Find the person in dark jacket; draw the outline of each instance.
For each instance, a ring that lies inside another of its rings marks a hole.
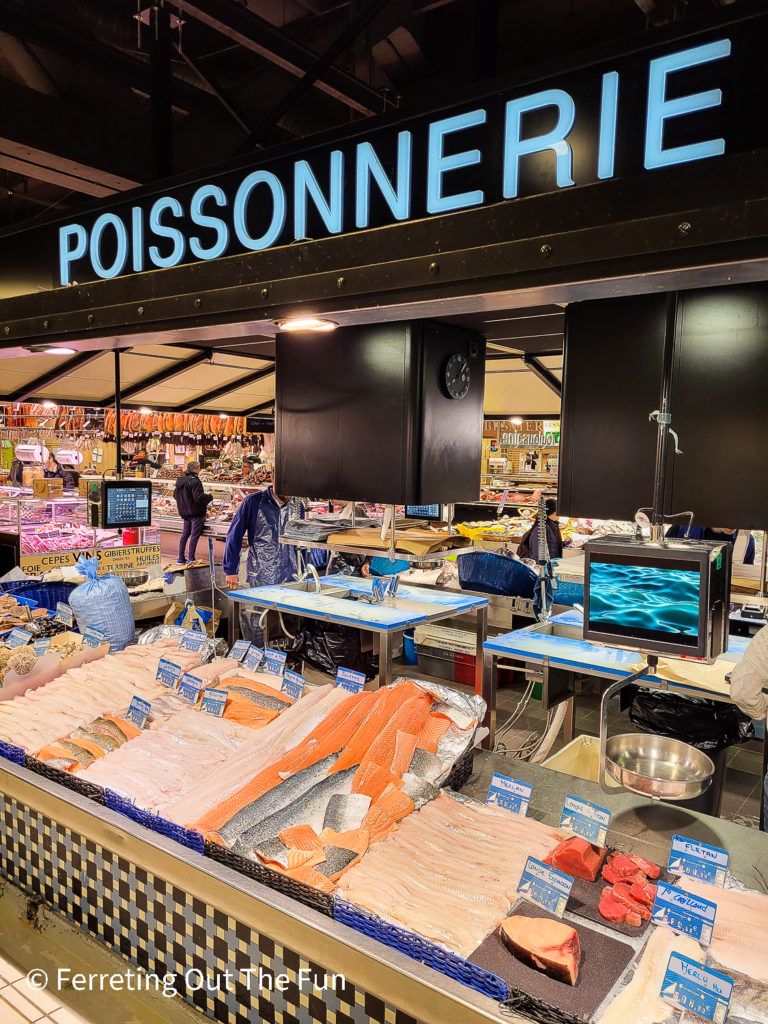
[[[49,455],[44,467],[43,476],[46,479],[59,478],[63,480],[63,472],[62,468],[56,460],[53,455]]]
[[[174,492],[178,512],[183,521],[183,528],[180,541],[177,564],[182,565],[187,563],[185,552],[188,544],[188,561],[194,561],[196,557],[196,547],[204,526],[206,510],[214,495],[206,493],[198,476],[200,466],[198,462],[190,461],[185,473],[177,479]]]
[[[14,458],[11,463],[9,481],[12,486],[17,487],[23,487],[23,471],[24,465],[20,459]]]
[[[563,540],[558,520],[555,499],[549,498],[545,504],[547,519],[546,523],[547,543],[550,559],[563,558]],[[532,526],[522,538],[517,553],[520,559],[531,558],[538,561],[539,555],[539,524],[537,515],[534,520]]]
[[[736,542],[740,531],[730,528],[711,528],[699,526],[690,526],[677,524],[670,527],[666,533],[666,538],[686,538],[690,540],[701,540],[718,541],[722,543],[729,542],[736,548]],[[748,536],[742,565],[753,565],[755,560],[755,544],[754,537]]]

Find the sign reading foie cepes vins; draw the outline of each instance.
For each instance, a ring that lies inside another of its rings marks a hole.
[[[99,564],[99,574],[134,569],[146,569],[161,562],[160,544],[145,544],[122,547],[99,549],[95,551]],[[95,549],[80,549],[82,550],[60,551],[20,556],[20,567],[26,575],[36,577],[52,569],[75,565],[80,556],[93,557]]]

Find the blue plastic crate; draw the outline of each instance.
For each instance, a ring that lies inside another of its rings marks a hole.
[[[553,587],[553,601],[555,603],[567,606],[572,606],[577,603],[583,605],[584,599],[584,585],[582,584],[559,580],[555,578],[556,587]]]
[[[441,948],[416,934],[388,923],[366,912],[337,896],[334,900],[334,919],[394,949],[500,1002],[509,998],[511,991],[503,979],[457,955]]]
[[[139,808],[129,800],[109,789],[105,789],[104,793],[106,806],[151,830],[159,833],[178,842],[186,847],[204,855],[204,841],[201,833],[184,827]]]
[[[19,600],[29,603],[34,607],[44,607],[51,613],[55,612],[57,603],[68,603],[69,596],[77,584],[67,582],[13,581],[0,584],[0,593],[10,593]]]
[[[0,756],[7,760],[22,766],[25,766],[26,756],[25,751],[19,747],[4,741],[0,741]]]

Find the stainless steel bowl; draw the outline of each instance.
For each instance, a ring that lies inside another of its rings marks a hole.
[[[611,778],[627,789],[643,795],[670,801],[691,799],[703,793],[710,786],[715,768],[711,759],[704,753],[692,746],[676,739],[642,733],[613,735],[606,741],[606,769]]]
[[[148,571],[136,570],[121,570],[113,573],[123,580],[127,588],[133,588],[141,585],[148,581],[149,575]]]

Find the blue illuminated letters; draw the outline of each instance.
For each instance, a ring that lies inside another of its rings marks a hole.
[[[444,142],[447,135],[478,125],[486,123],[487,112],[482,108],[474,111],[432,123],[429,127],[427,169],[427,213],[432,214],[442,213],[484,203],[484,194],[481,189],[450,195],[443,195],[443,176],[446,172],[481,163],[482,153],[477,149],[466,150],[450,156],[444,156]]]
[[[294,236],[296,240],[307,237],[307,199],[311,197],[329,233],[334,234],[341,233],[343,225],[343,154],[335,149],[330,156],[330,182],[329,199],[325,197],[307,160],[299,160],[294,166]]]
[[[247,249],[258,251],[269,247],[277,241],[284,226],[286,214],[286,199],[283,186],[275,175],[267,171],[257,171],[248,175],[240,185],[235,196],[234,211],[234,228],[239,241]],[[255,238],[250,235],[247,226],[247,213],[252,191],[260,184],[266,185],[270,192],[272,207],[272,215],[269,226],[262,236]]]
[[[175,218],[181,218],[184,212],[179,200],[173,197],[163,197],[155,202],[150,210],[149,224],[151,231],[158,237],[171,240],[173,244],[169,254],[163,257],[158,246],[150,246],[149,251],[149,258],[157,268],[168,268],[179,264],[184,256],[186,244],[184,235],[180,229],[164,224],[161,220],[161,215],[168,210]]]
[[[219,186],[211,185],[204,185],[195,192],[190,203],[190,216],[193,222],[201,227],[210,228],[216,231],[217,239],[214,245],[207,247],[202,245],[198,236],[192,236],[189,241],[191,253],[199,259],[215,259],[225,254],[229,244],[229,230],[225,222],[222,218],[203,213],[202,209],[203,203],[207,200],[211,200],[220,207],[227,207],[227,196]]]
[[[571,95],[559,89],[550,89],[521,99],[508,102],[506,106],[503,189],[504,198],[514,198],[518,196],[519,182],[519,157],[551,149],[555,154],[556,185],[560,188],[573,185],[571,148],[565,140],[573,125],[575,117],[575,105]],[[543,135],[522,139],[522,114],[545,107],[555,107],[558,111],[558,119],[554,128]]]
[[[368,228],[370,212],[370,178],[375,180],[395,220],[406,220],[410,217],[412,135],[407,130],[398,134],[396,189],[391,183],[373,146],[368,142],[360,143],[357,148],[356,177],[356,228]]]
[[[126,228],[120,218],[110,213],[104,213],[97,218],[91,230],[89,253],[91,263],[98,276],[105,279],[111,279],[122,273],[128,256],[128,240]],[[106,228],[114,229],[116,244],[116,252],[113,262],[108,265],[103,264],[101,251],[103,234]]]

